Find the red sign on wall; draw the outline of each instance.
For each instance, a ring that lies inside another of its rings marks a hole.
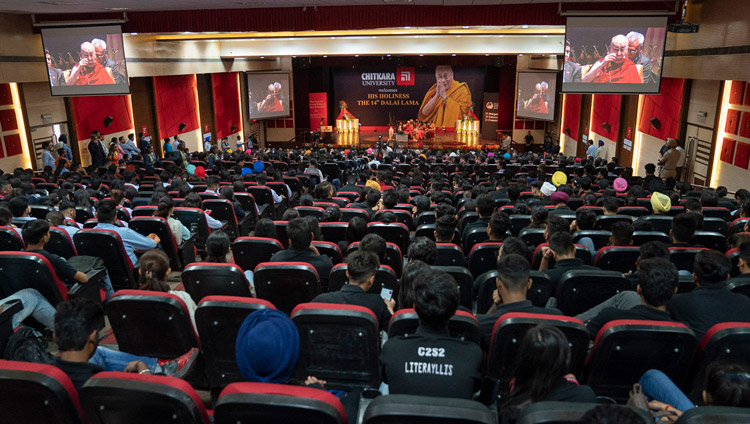
[[[208,133],[209,131],[209,126],[208,124],[204,124],[204,133]]]
[[[321,125],[321,119],[324,125],[328,125],[327,112],[327,92],[316,92],[314,93],[309,93],[310,126],[313,131],[319,130]]]
[[[632,140],[632,128],[630,125],[627,129],[627,134],[626,138]]]
[[[148,136],[148,131],[147,126],[143,125],[145,126],[142,126],[141,132],[143,135],[144,136]]]

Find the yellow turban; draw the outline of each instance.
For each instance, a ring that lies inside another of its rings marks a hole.
[[[380,191],[380,185],[374,180],[368,180],[365,185],[370,188],[373,189]]]
[[[671,208],[671,201],[670,197],[666,195],[659,192],[654,192],[651,197],[651,202],[652,208],[654,212],[658,211],[664,213],[668,212]]]
[[[558,187],[567,183],[567,176],[564,172],[560,171],[557,171],[553,174],[552,179],[552,183],[557,187]]]

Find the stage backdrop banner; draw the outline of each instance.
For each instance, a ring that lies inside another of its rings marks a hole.
[[[481,100],[484,87],[485,68],[477,67],[451,67],[443,66],[418,68],[390,66],[370,68],[356,66],[352,68],[335,68],[333,72],[334,78],[334,96],[336,102],[345,101],[350,112],[359,119],[360,124],[364,127],[386,127],[389,123],[389,118],[398,121],[413,119],[434,123],[438,127],[454,127],[457,120],[462,119],[473,103]],[[483,106],[476,104],[473,110],[476,115],[481,112]]]
[[[327,92],[315,92],[313,93],[309,93],[309,105],[310,123],[312,131],[319,131],[321,124],[321,119],[324,119],[324,125],[328,125],[327,112]]]
[[[481,128],[482,138],[490,140],[496,140],[497,136],[498,108],[498,93],[484,93],[483,102],[482,124]]]

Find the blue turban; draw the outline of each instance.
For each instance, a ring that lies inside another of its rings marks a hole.
[[[603,140],[599,140],[598,143],[599,146],[604,146],[604,142]]]
[[[255,173],[260,173],[264,171],[265,167],[264,163],[262,161],[258,160],[256,160],[253,165],[253,166]]]
[[[506,152],[503,157],[506,159],[510,159],[511,157],[510,153],[508,153]]]
[[[281,384],[285,383],[291,378],[299,356],[299,334],[296,326],[290,318],[281,311],[270,309],[262,309],[254,312],[245,319],[238,333],[235,348],[236,361],[239,369],[244,378],[250,382],[274,383]]]
[[[241,173],[241,174],[244,178],[245,175],[252,174],[253,172],[251,168],[247,167],[243,167]]]

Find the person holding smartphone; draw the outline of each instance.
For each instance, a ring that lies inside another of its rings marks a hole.
[[[394,312],[395,302],[388,295],[385,299],[378,294],[368,292],[375,282],[376,274],[380,264],[378,257],[373,253],[361,250],[357,250],[349,255],[347,259],[347,270],[348,284],[343,286],[340,291],[320,294],[314,298],[313,302],[356,305],[369,308],[378,318],[380,330],[386,330],[390,319]]]

